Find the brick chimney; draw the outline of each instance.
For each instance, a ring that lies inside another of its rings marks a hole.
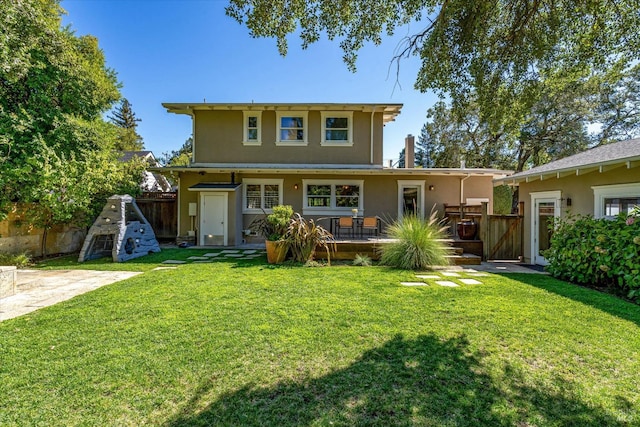
[[[415,167],[415,140],[413,135],[409,134],[405,139],[405,168],[411,168],[411,169]]]

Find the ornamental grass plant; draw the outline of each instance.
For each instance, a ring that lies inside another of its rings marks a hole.
[[[427,221],[414,216],[406,216],[400,221],[394,221],[387,229],[387,234],[395,241],[382,247],[380,260],[381,264],[397,268],[409,270],[421,270],[437,265],[446,265],[450,262],[446,257],[448,249],[443,242],[447,229],[437,217],[437,212],[433,211]]]

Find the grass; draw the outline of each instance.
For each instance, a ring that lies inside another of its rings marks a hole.
[[[493,275],[479,278],[484,284],[456,288],[399,286],[400,281],[416,281],[413,273],[385,268],[269,266],[258,261],[223,261],[207,264],[186,264],[172,270],[150,271],[163,258],[154,256],[116,266],[142,268],[146,273],[38,311],[0,324],[0,426],[27,425],[291,426],[388,425],[435,426],[569,426],[640,425],[640,307],[615,298],[540,275]],[[163,251],[165,259],[199,254],[192,250]],[[47,261],[47,268],[73,266],[70,261]],[[82,268],[105,268],[109,265],[93,261]]]

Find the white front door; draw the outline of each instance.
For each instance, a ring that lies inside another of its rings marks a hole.
[[[227,229],[227,215],[228,193],[201,193],[201,201],[200,236],[199,245],[222,245],[226,246],[228,244]]]
[[[400,220],[405,216],[413,215],[424,219],[424,203],[423,199],[424,189],[424,181],[404,181],[400,180],[398,183],[398,219]]]
[[[548,261],[544,257],[542,253],[550,247],[550,243],[553,232],[552,226],[554,218],[560,217],[560,191],[556,192],[532,193],[532,226],[531,230],[532,252],[531,256],[532,264],[543,265],[547,265]]]

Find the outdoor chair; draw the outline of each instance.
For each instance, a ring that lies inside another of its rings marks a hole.
[[[340,217],[338,221],[337,228],[337,233],[339,237],[341,235],[341,231],[344,229],[349,231],[351,237],[353,237],[353,227],[354,223],[352,217]]]
[[[378,236],[379,232],[379,219],[376,217],[364,217],[362,223],[362,231],[367,230],[369,234],[369,235],[373,235]]]

